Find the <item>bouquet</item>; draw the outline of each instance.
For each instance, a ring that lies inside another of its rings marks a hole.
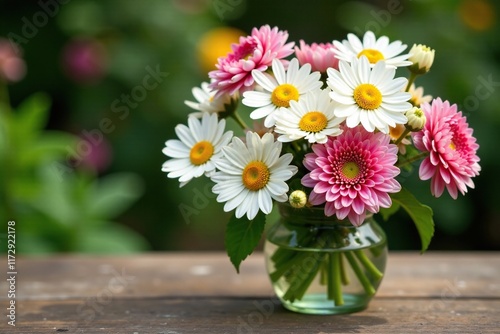
[[[215,70],[208,74],[210,80],[192,90],[196,102],[186,101],[186,105],[196,111],[188,115],[187,125],[179,124],[175,129],[178,139],[167,140],[163,153],[170,158],[161,167],[169,178],[178,178],[181,187],[194,178],[205,176],[214,182],[212,189],[217,201],[224,204],[224,212],[235,211],[226,227],[225,248],[237,271],[241,263],[255,248],[264,230],[267,215],[271,213],[274,203],[288,202],[297,210],[320,209],[325,216],[347,221],[354,226],[361,226],[369,216],[379,213],[389,216],[400,208],[406,210],[415,223],[422,241],[422,252],[427,249],[434,231],[432,210],[421,203],[397,181],[402,169],[410,170],[419,161],[419,178],[423,181],[430,180],[430,192],[437,198],[446,190],[454,198],[474,187],[473,178],[479,174],[478,145],[464,115],[459,111],[456,104],[424,94],[423,87],[415,87],[415,79],[429,71],[433,62],[435,51],[424,45],[414,45],[406,54],[407,45],[384,36],[378,38],[368,30],[361,39],[349,33],[346,40],[307,45],[302,39],[299,46],[287,41],[289,33],[267,25],[253,29],[249,36],[242,36],[227,55],[218,59]],[[276,279],[286,274],[286,260],[276,263]],[[357,259],[375,276],[381,276],[367,258]],[[233,121],[241,127],[241,134],[226,130],[226,121]],[[407,67],[408,77],[396,77],[398,67]],[[277,250],[273,258],[287,258],[286,250]],[[307,289],[307,282],[299,284],[298,290]],[[291,293],[290,298],[301,298],[300,294]],[[338,267],[341,259],[329,263]],[[252,126],[247,125],[248,119],[255,120]]]

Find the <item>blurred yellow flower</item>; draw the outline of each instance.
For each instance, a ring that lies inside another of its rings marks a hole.
[[[245,36],[246,34],[242,31],[238,29],[229,27],[219,27],[210,30],[203,35],[202,36],[198,44],[197,51],[199,61],[201,69],[205,72],[208,72],[216,69],[215,65],[218,57],[225,56],[231,51],[230,45],[233,43],[238,43],[240,36]]]
[[[495,11],[494,7],[489,0],[465,0],[460,3],[459,9],[459,13],[461,18],[465,25],[474,30],[479,31],[484,31],[490,29],[494,25],[495,21]]]

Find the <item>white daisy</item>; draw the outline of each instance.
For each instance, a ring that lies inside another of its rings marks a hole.
[[[200,112],[189,113],[189,116],[194,116],[198,118],[202,118],[203,112],[208,112],[209,114],[216,113],[225,112],[225,105],[232,103],[231,102],[231,97],[228,93],[215,98],[216,91],[212,90],[207,82],[202,82],[201,87],[195,87],[192,89],[192,93],[195,98],[198,102],[188,101],[184,101],[185,104],[191,108]]]
[[[367,131],[372,132],[377,128],[384,133],[389,133],[389,126],[394,127],[398,124],[404,124],[408,121],[404,113],[413,107],[408,101],[412,95],[402,91],[407,84],[408,79],[401,77],[395,78],[395,68],[388,68],[384,61],[380,61],[371,69],[367,58],[362,55],[361,59],[353,58],[350,64],[342,60],[339,63],[339,71],[331,68],[327,71],[328,77],[327,82],[332,91],[329,96],[339,104],[335,110],[335,116],[340,117],[346,117],[346,125],[350,128],[355,128],[360,122]]]
[[[338,59],[350,62],[353,57],[359,58],[363,55],[367,57],[372,67],[380,60],[384,60],[388,67],[400,67],[412,65],[412,62],[407,60],[410,54],[398,55],[408,47],[400,41],[396,41],[389,43],[389,39],[387,36],[383,36],[377,39],[372,31],[367,31],[364,36],[362,41],[355,35],[350,32],[347,36],[348,39],[343,41],[342,43],[338,41],[333,41],[334,46],[337,48],[336,55]]]
[[[212,189],[213,193],[218,194],[217,201],[221,203],[225,201],[224,211],[228,212],[236,208],[235,216],[239,218],[246,214],[249,220],[254,219],[260,209],[265,215],[270,213],[273,205],[272,200],[283,202],[288,200],[287,193],[289,188],[285,181],[291,178],[297,171],[297,166],[289,165],[293,157],[289,152],[279,157],[282,146],[281,142],[275,141],[272,133],[267,133],[261,138],[256,132],[246,132],[246,145],[241,139],[234,137],[230,145],[223,148],[223,157],[215,162],[218,170],[211,178],[216,184]]]
[[[263,91],[248,91],[243,93],[243,98],[242,103],[247,106],[257,108],[249,115],[253,119],[260,119],[265,117],[264,125],[271,128],[275,123],[273,114],[278,108],[283,107],[288,108],[291,100],[298,101],[302,95],[312,90],[320,88],[322,84],[320,80],[320,72],[315,72],[311,73],[311,64],[306,64],[299,69],[298,59],[294,58],[290,62],[286,72],[283,65],[278,59],[273,59],[272,66],[273,76],[257,70],[252,70],[252,75],[255,81],[262,87]]]
[[[205,112],[200,120],[193,116],[188,118],[188,123],[189,127],[182,124],[177,125],[174,130],[180,140],[175,139],[166,141],[166,146],[162,152],[171,159],[165,162],[162,167],[162,171],[168,173],[168,178],[175,178],[179,177],[180,187],[184,186],[192,179],[202,175],[211,176],[215,170],[215,166],[214,161],[218,159],[222,154],[221,148],[229,143],[233,135],[232,131],[224,132],[225,128],[225,119],[218,121],[217,114],[209,114]]]
[[[330,90],[318,90],[310,92],[298,101],[290,101],[290,108],[281,108],[274,113],[276,122],[275,132],[281,134],[278,140],[284,142],[288,142],[303,138],[307,139],[311,143],[326,143],[329,136],[335,136],[340,135],[342,131],[339,126],[343,122],[345,118],[334,116],[335,103],[330,99],[329,94]]]

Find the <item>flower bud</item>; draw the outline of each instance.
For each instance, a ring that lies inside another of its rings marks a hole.
[[[409,61],[413,62],[413,65],[409,66],[409,70],[416,74],[423,74],[429,71],[433,63],[435,54],[435,50],[432,49],[424,45],[420,44],[414,44],[409,53],[410,54]]]
[[[408,120],[408,121],[405,125],[405,127],[409,130],[413,132],[416,132],[422,130],[426,122],[426,117],[424,113],[420,108],[414,107],[405,113],[406,116]]]
[[[289,202],[292,207],[297,208],[302,208],[306,205],[307,201],[307,196],[305,192],[301,190],[294,190],[289,196]]]

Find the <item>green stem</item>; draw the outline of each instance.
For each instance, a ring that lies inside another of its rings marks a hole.
[[[325,259],[325,255],[319,252],[295,252],[295,256],[289,261],[275,264],[276,271],[270,274],[271,280],[275,282],[284,275],[289,285],[289,286],[283,298],[291,302],[302,299],[307,290],[318,273]],[[316,235],[315,241],[311,246],[319,249],[323,249],[326,243],[326,239],[320,235]]]
[[[408,80],[408,83],[406,87],[405,92],[409,92],[409,90],[411,86],[414,82],[416,78],[419,75],[413,72],[412,71]]]
[[[430,154],[427,152],[421,152],[421,153],[412,157],[411,158],[396,164],[396,167],[400,168],[404,166],[412,163],[428,156]]]
[[[368,272],[371,275],[377,280],[379,280],[383,277],[383,273],[378,270],[378,269],[362,250],[355,250],[354,253],[358,259]]]
[[[344,301],[342,293],[341,274],[341,253],[337,252],[329,253],[328,270],[328,277],[329,275],[327,291],[328,295],[328,299],[334,300],[335,305],[343,305]]]
[[[299,267],[301,263],[302,263],[311,255],[307,252],[303,252],[291,251],[293,256],[288,259],[285,259],[281,262],[275,262],[275,271],[270,274],[270,277],[273,282],[275,282],[288,272]]]
[[[297,153],[301,152],[301,148],[297,142],[298,141],[292,141],[291,143],[293,147],[296,151]]]
[[[298,266],[293,274],[290,278],[290,285],[288,289],[283,298],[292,302],[297,299],[301,300],[317,274],[322,262],[324,261],[325,256],[319,253],[310,254],[312,253],[305,253],[308,255],[303,260]]]
[[[370,282],[367,277],[363,272],[356,260],[354,256],[351,252],[344,252],[345,255],[352,268],[358,279],[362,285],[367,294],[372,295],[374,295],[376,291],[372,284]]]
[[[284,248],[277,248],[273,255],[272,254],[271,259],[276,265],[280,265],[282,263],[289,261],[294,256],[294,252],[288,249]]]
[[[328,264],[330,263],[326,261],[322,263],[320,274],[320,284],[324,286],[328,284]]]
[[[380,245],[372,248],[369,248],[370,253],[375,257],[377,257],[381,255],[384,249],[384,245]]]
[[[231,116],[238,124],[243,130],[250,130],[250,129],[244,121],[238,114],[235,110],[231,115]]]
[[[348,285],[350,282],[349,277],[348,277],[344,262],[344,257],[342,256],[340,256],[340,264],[341,280],[343,285]]]
[[[290,302],[303,299],[314,279],[319,279],[320,284],[325,286],[328,299],[333,301],[336,306],[345,304],[343,293],[343,285],[348,285],[350,281],[344,258],[345,256],[354,273],[368,295],[374,295],[376,291],[370,279],[379,280],[383,277],[383,273],[379,270],[362,250],[326,253],[321,252],[299,251],[282,247],[278,247],[271,258],[274,263],[275,270],[269,275],[274,283],[282,278],[288,287],[282,298]],[[319,231],[315,233],[311,233],[301,239],[300,244],[311,248],[324,249],[342,245],[341,233],[333,236],[329,233],[323,233]]]
[[[411,130],[410,130],[406,128],[405,129],[405,130],[398,138],[394,143],[396,145],[397,145],[409,134]]]
[[[304,252],[297,253],[297,251],[282,247],[278,247],[275,251],[271,258],[274,263],[275,271],[269,275],[273,282],[275,282],[278,280],[286,273],[303,260],[302,258],[308,253]],[[311,240],[309,240],[313,237],[308,234],[302,233],[298,235],[303,235],[303,237],[298,240],[298,244],[309,244]]]
[[[286,248],[282,247],[278,247],[274,252],[272,256],[271,255],[271,260],[275,263],[275,267],[280,267],[283,263],[288,262],[296,255],[296,251]],[[307,233],[298,233],[297,240],[297,244],[308,244],[310,243],[313,236],[312,236]]]

